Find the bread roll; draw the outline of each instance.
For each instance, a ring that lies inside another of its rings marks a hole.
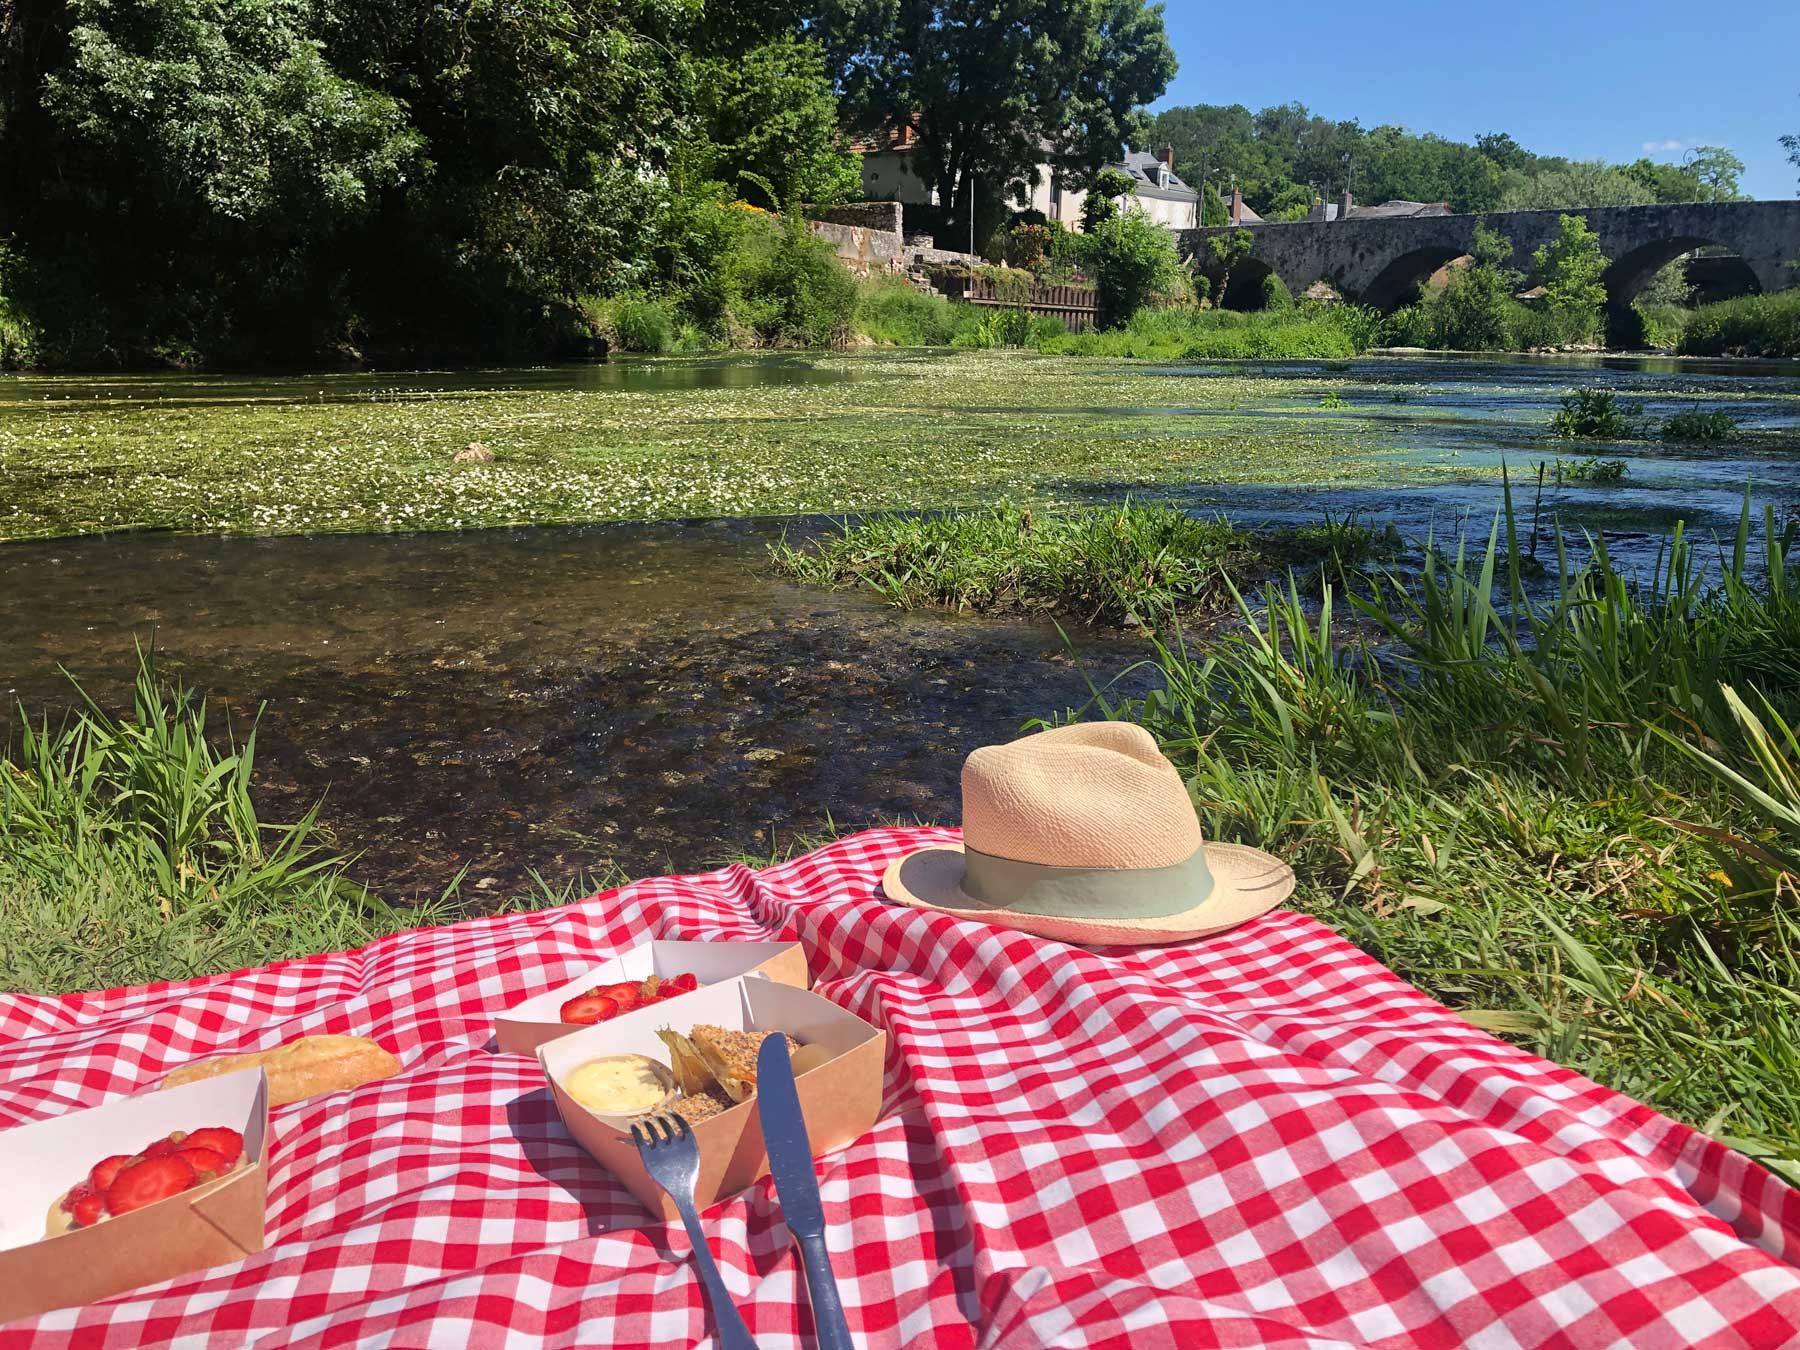
[[[332,1035],[303,1036],[268,1051],[208,1059],[184,1065],[167,1076],[160,1086],[164,1089],[224,1074],[263,1066],[268,1078],[270,1107],[276,1107],[322,1093],[350,1089],[393,1076],[401,1067],[397,1058],[374,1041],[360,1037]]]

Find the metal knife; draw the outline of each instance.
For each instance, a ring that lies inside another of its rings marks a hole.
[[[778,1033],[765,1036],[758,1052],[756,1093],[764,1140],[785,1222],[799,1242],[821,1350],[854,1350],[824,1237],[825,1227],[810,1145],[784,1036]]]

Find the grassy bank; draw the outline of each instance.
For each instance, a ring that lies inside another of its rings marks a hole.
[[[775,571],[805,585],[868,589],[903,609],[932,605],[992,615],[1045,615],[1092,626],[1143,628],[1169,618],[1217,613],[1234,600],[1233,581],[1283,563],[1322,565],[1334,572],[1395,552],[1399,537],[1350,521],[1328,521],[1253,538],[1223,519],[1203,519],[1172,507],[1129,504],[1047,514],[1016,506],[927,516],[884,513],[845,523],[838,531],[796,546],[784,538],[769,549]]]
[[[1051,337],[1038,343],[1039,350],[1052,354],[1167,360],[1254,359],[1345,359],[1359,354],[1372,346],[1380,328],[1378,317],[1355,306],[1339,305],[1247,312],[1190,309],[1140,310],[1124,327]]]
[[[1769,357],[1774,356],[1800,356],[1800,286],[1780,293],[1744,296],[1698,307],[1689,315],[1680,336],[1679,351],[1687,355]]]
[[[1652,583],[1629,585],[1600,553],[1590,567],[1559,566],[1546,596],[1528,601],[1522,560],[1504,523],[1470,554],[1430,555],[1422,571],[1389,570],[1355,587],[1356,634],[1346,633],[1342,588],[1328,585],[1322,605],[1286,583],[1236,600],[1238,629],[1199,648],[1171,636],[1157,645],[1154,692],[1052,715],[1129,717],[1151,728],[1190,781],[1210,836],[1252,842],[1291,859],[1302,881],[1297,901],[1472,1020],[1723,1137],[1800,1177],[1800,839],[1800,747],[1786,729],[1800,712],[1800,581],[1789,558],[1793,539],[1767,518],[1757,539],[1747,512],[1740,536],[1709,582],[1700,552],[1679,535]],[[985,517],[965,527],[940,526],[932,575],[893,574],[894,600],[957,594],[1004,524]],[[1126,604],[1152,614],[1171,588],[1128,567],[1108,572]],[[827,547],[891,555],[895,527],[879,522]],[[1092,522],[1033,526],[1055,537],[1111,542]],[[916,552],[889,565],[921,567],[935,556]],[[1216,555],[1216,541],[1204,536],[1194,562]]]
[[[209,743],[205,711],[189,694],[144,665],[140,669],[131,717],[119,719],[90,704],[63,724],[17,722],[0,758],[0,990],[37,993],[104,988],[189,977],[359,946],[392,932],[453,921],[465,912],[454,890],[425,905],[389,905],[350,878],[351,861],[334,851],[316,824],[317,809],[294,824],[274,825],[260,819],[252,796],[256,736],[220,748],[217,732]],[[499,909],[566,902],[623,878],[592,878],[502,902]],[[484,895],[482,912],[496,910]]]

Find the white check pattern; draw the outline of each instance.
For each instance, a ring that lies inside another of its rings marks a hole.
[[[0,996],[0,1124],[22,1123],[148,1088],[182,1061],[323,1032],[373,1035],[403,1059],[399,1078],[276,1111],[266,1252],[244,1262],[0,1329],[0,1347],[671,1346],[702,1343],[711,1332],[680,1228],[653,1220],[564,1134],[534,1061],[490,1048],[495,1013],[649,937],[803,941],[819,991],[887,1030],[890,1045],[883,1115],[872,1133],[819,1163],[825,1209],[851,1327],[867,1347],[1629,1347],[1774,1347],[1800,1344],[1800,1195],[1740,1155],[1624,1097],[1472,1029],[1313,920],[1279,911],[1226,935],[1170,948],[1090,951],[880,902],[877,882],[890,858],[956,832],[890,829],[857,835],[781,867],[646,881],[562,909],[398,935],[363,949],[196,981],[57,998]],[[707,1212],[712,1249],[763,1350],[813,1345],[799,1267],[767,1181]]]

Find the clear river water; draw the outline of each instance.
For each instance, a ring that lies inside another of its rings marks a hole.
[[[1143,654],[1117,635],[1076,634],[1074,651],[1054,626],[890,610],[867,596],[806,592],[767,575],[764,547],[785,528],[819,528],[821,521],[734,520],[409,534],[241,537],[141,533],[0,544],[0,700],[36,713],[69,705],[68,671],[105,703],[123,701],[141,640],[243,733],[259,716],[260,786],[267,819],[292,819],[323,795],[323,818],[362,879],[394,899],[434,894],[466,868],[465,896],[498,895],[539,873],[555,885],[605,863],[642,875],[777,849],[796,833],[899,819],[955,820],[960,759],[973,745],[1014,736],[1028,719],[1084,703],[1088,677],[1111,679]],[[1800,502],[1800,366],[1638,360],[1470,360],[1388,356],[1330,367],[1349,405],[1330,416],[1380,428],[1392,445],[1452,454],[1475,470],[1544,458],[1543,424],[1562,389],[1585,378],[1635,398],[1653,415],[1724,398],[1748,435],[1720,449],[1635,442],[1597,452],[1629,459],[1623,483],[1556,489],[1547,504],[1569,528],[1603,533],[1621,555],[1647,561],[1678,517],[1704,532],[1731,530],[1746,488],[1785,514]],[[1356,513],[1416,536],[1487,526],[1500,499],[1496,480],[1414,479],[1400,456],[1390,481],[1374,486],[1172,484],[1131,490],[1256,526]],[[736,387],[855,377],[794,358],[451,375],[307,377],[319,397],[363,397],[380,387],[479,389],[484,379],[555,388]],[[231,402],[290,396],[283,381],[133,377],[90,382],[80,396]],[[1198,396],[1194,405],[1127,410],[1161,418],[1220,416]],[[1273,398],[1254,411],[1271,419],[1320,413]],[[0,392],[0,403],[40,395],[23,376]],[[1200,383],[1220,367],[1182,369]]]

